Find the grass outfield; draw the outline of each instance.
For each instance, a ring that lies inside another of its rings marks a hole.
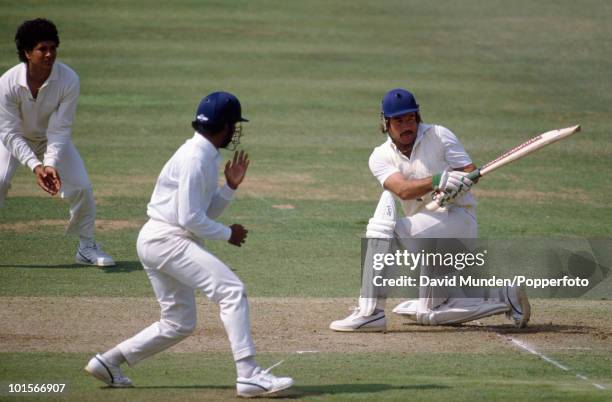
[[[12,40],[16,26],[24,19],[45,15],[58,25],[62,42],[58,57],[80,73],[81,93],[73,137],[90,174],[98,207],[98,238],[119,263],[115,268],[95,269],[74,265],[75,241],[62,235],[68,205],[45,196],[25,169],[19,169],[0,217],[0,297],[110,297],[151,297],[152,291],[135,253],[135,242],[157,174],[175,149],[191,135],[190,122],[198,102],[206,93],[223,88],[239,96],[247,122],[242,144],[253,160],[246,182],[222,221],[243,223],[250,231],[247,244],[239,250],[215,241],[206,245],[238,272],[253,297],[355,297],[358,287],[360,239],[381,190],[366,166],[371,149],[385,139],[377,130],[380,99],[387,90],[402,85],[416,94],[425,122],[443,124],[456,134],[479,166],[540,132],[581,123],[584,131],[483,179],[473,191],[477,194],[480,237],[560,236],[609,238],[612,234],[612,185],[608,177],[612,164],[612,143],[609,137],[612,105],[611,6],[607,1],[461,1],[412,2],[398,1],[241,1],[135,1],[79,2],[75,1],[0,3],[0,72],[18,63]],[[506,347],[495,353],[457,352],[461,345],[445,344],[448,353],[422,354],[411,341],[415,335],[407,330],[405,346],[398,346],[397,353],[361,353],[357,343],[352,352],[294,356],[261,350],[264,364],[289,356],[281,371],[296,377],[294,397],[302,399],[527,400],[610,400],[610,329],[595,327],[600,347],[587,351],[579,341],[545,353],[573,369],[567,373],[526,352]],[[165,354],[130,372],[141,388],[117,391],[102,389],[79,371],[90,353],[60,353],[7,350],[8,337],[24,336],[6,325],[0,328],[0,382],[57,378],[71,382],[70,400],[179,400],[231,398],[233,373],[228,353]],[[610,309],[577,304],[586,322],[566,324],[587,326],[594,315],[608,314]],[[541,326],[560,318],[546,310],[537,319]],[[498,341],[495,335],[477,332],[474,338],[485,344]],[[608,388],[602,391],[574,376],[578,372]],[[312,331],[323,331],[328,322],[311,321]],[[588,333],[574,333],[577,341],[592,336]],[[531,340],[528,334],[517,333],[517,340]]]

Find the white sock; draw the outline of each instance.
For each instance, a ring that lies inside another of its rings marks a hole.
[[[124,356],[120,350],[116,346],[103,354],[102,355],[102,356],[109,364],[117,366],[121,365],[122,363],[126,362],[126,360]]]
[[[253,376],[255,372],[258,367],[257,363],[255,361],[253,356],[250,356],[243,359],[236,361],[236,368],[238,377],[245,378],[249,378]]]
[[[378,310],[383,311],[385,310],[387,298],[386,297],[382,298],[383,297],[378,297],[376,302],[376,306],[375,311]]]

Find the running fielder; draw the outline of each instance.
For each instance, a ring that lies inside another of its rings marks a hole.
[[[199,290],[220,306],[220,316],[228,336],[237,370],[237,396],[249,397],[275,393],[291,386],[294,380],[287,377],[277,377],[259,367],[254,360],[255,350],[251,335],[248,303],[244,286],[231,269],[202,246],[200,240],[224,240],[239,248],[245,241],[248,232],[242,225],[234,224],[229,227],[215,221],[232,199],[236,190],[243,180],[249,165],[248,157],[243,151],[234,153],[233,160],[226,162],[224,173],[226,180],[225,186],[218,188],[218,164],[220,160],[219,149],[238,144],[241,134],[241,122],[248,122],[242,116],[240,103],[234,95],[226,92],[214,92],[204,98],[199,105],[193,125],[196,133],[180,147],[162,169],[147,209],[149,220],[140,231],[137,243],[137,252],[162,310],[160,320],[103,354],[94,356],[85,367],[86,371],[112,387],[130,387],[133,383],[121,372],[120,365],[126,362],[131,366],[174,345],[193,333],[196,326],[196,307],[194,291]]]
[[[70,218],[66,233],[77,235],[80,239],[75,262],[86,265],[109,266],[116,265],[112,258],[102,250],[94,240],[94,229],[96,209],[92,188],[83,162],[71,139],[72,124],[75,116],[79,94],[79,76],[65,64],[56,61],[57,48],[60,42],[56,27],[51,21],[44,19],[24,21],[17,31],[15,40],[20,62],[0,77],[0,208],[3,204],[18,164],[24,165],[33,172],[39,186],[50,195],[60,194],[62,198],[70,202]]]
[[[449,130],[441,126],[423,123],[413,94],[403,89],[392,89],[382,99],[382,131],[388,134],[387,141],[374,150],[369,161],[370,168],[385,190],[382,194],[375,212],[367,227],[368,248],[364,265],[364,283],[368,282],[374,253],[388,252],[393,238],[407,239],[422,238],[451,238],[464,239],[477,238],[476,201],[469,191],[473,183],[465,176],[476,168],[456,136]],[[423,325],[440,325],[461,323],[505,312],[520,327],[524,327],[529,319],[531,309],[523,289],[505,288],[490,291],[493,297],[453,297],[438,293],[429,287],[421,287],[419,291],[419,299],[406,301],[395,308],[394,312],[405,315]],[[385,297],[363,294],[359,301],[359,305],[347,318],[333,322],[329,325],[332,330],[345,332],[386,330]],[[455,200],[445,210],[429,211],[425,208],[424,196],[433,191],[443,192],[447,200]],[[396,217],[394,196],[399,199],[406,217]]]

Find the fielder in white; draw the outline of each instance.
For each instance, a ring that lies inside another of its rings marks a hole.
[[[81,264],[103,266],[115,265],[113,259],[102,251],[94,239],[94,229],[96,210],[92,188],[82,160],[71,139],[72,126],[76,111],[79,94],[79,76],[65,64],[56,61],[57,48],[60,42],[57,30],[53,23],[45,19],[26,20],[18,29],[15,38],[16,45],[21,62],[0,76],[0,208],[4,203],[11,181],[20,162],[33,172],[40,187],[52,196],[59,193],[62,198],[70,202],[70,218],[66,233],[77,235],[80,239],[75,260]]]
[[[397,88],[388,92],[382,100],[382,131],[388,134],[387,141],[374,150],[369,161],[370,168],[385,190],[382,194],[375,212],[367,227],[368,248],[364,265],[364,284],[368,266],[373,250],[387,252],[394,237],[402,239],[427,238],[447,238],[468,239],[477,237],[476,201],[469,191],[473,183],[466,177],[467,173],[477,169],[457,138],[451,131],[441,126],[422,123],[415,97],[409,91]],[[393,311],[406,316],[422,325],[444,325],[461,323],[504,312],[519,327],[526,326],[530,316],[530,306],[523,288],[492,289],[488,293],[483,289],[479,297],[444,297],[430,287],[421,287],[419,291],[419,299],[409,300],[397,306]],[[371,297],[362,293],[358,307],[345,319],[332,322],[330,326],[331,330],[346,332],[386,330],[385,297]],[[423,197],[433,191],[441,191],[450,202],[446,208],[432,212],[426,210]],[[396,217],[395,197],[399,199],[406,217]]]
[[[240,103],[234,95],[226,92],[215,92],[202,99],[192,125],[196,131],[191,139],[181,146],[162,169],[147,209],[149,220],[140,231],[137,243],[137,252],[152,285],[161,309],[161,319],[105,353],[94,356],[84,370],[112,387],[130,387],[133,383],[121,372],[120,365],[125,362],[131,366],[174,345],[192,334],[196,327],[196,312],[195,291],[199,290],[220,307],[220,316],[228,336],[237,370],[237,395],[247,397],[272,394],[290,387],[294,383],[290,377],[274,377],[268,370],[262,370],[254,361],[255,349],[251,335],[248,303],[244,285],[231,269],[203,247],[201,240],[223,240],[240,247],[248,234],[242,225],[235,224],[228,227],[215,221],[232,199],[235,191],[244,179],[249,163],[248,157],[243,151],[235,153],[232,161],[227,162],[224,172],[226,185],[218,188],[218,165],[221,157],[218,149],[237,144],[241,135],[241,122],[249,121],[242,117]]]

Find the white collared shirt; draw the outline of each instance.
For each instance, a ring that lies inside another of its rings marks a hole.
[[[75,116],[79,94],[79,77],[74,71],[64,64],[56,61],[53,66],[51,74],[39,90],[35,100],[27,84],[27,63],[20,63],[9,70],[0,77],[0,140],[3,144],[19,162],[32,170],[41,163],[25,140],[34,142],[47,141],[43,164],[55,167],[62,154],[65,145],[71,141],[72,124]]]
[[[220,153],[206,138],[196,132],[193,137],[185,142],[168,161],[163,168],[157,180],[147,211],[149,217],[181,228],[200,238],[206,239],[229,240],[231,233],[231,228],[213,220],[220,215],[229,202],[233,199],[234,191],[226,185],[222,187],[218,187],[218,165],[220,161]]]
[[[407,180],[421,179],[432,176],[445,170],[462,168],[473,162],[458,139],[452,132],[443,126],[420,123],[418,127],[417,137],[409,158],[402,154],[389,136],[386,142],[375,148],[369,159],[369,166],[372,173],[382,185],[392,174],[400,172]],[[422,199],[400,200],[402,206],[406,215],[411,216],[420,210],[428,200],[425,195]],[[472,194],[469,192],[454,201],[455,205],[466,207],[473,207],[477,204]]]

